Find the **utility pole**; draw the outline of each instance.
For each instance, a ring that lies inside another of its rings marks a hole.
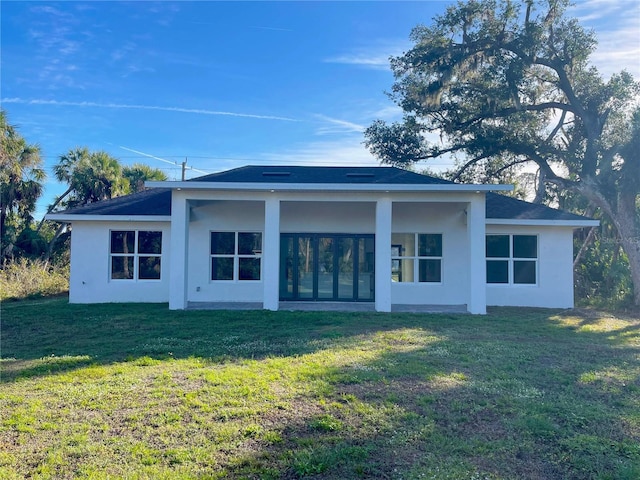
[[[182,171],[181,180],[184,181],[185,181],[185,174],[187,162],[187,158],[185,156],[185,160],[184,160],[181,165],[182,167]]]

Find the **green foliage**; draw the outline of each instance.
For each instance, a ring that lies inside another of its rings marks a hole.
[[[69,290],[69,273],[68,268],[49,265],[40,260],[30,260],[23,258],[4,265],[0,272],[0,301],[47,296],[59,294]]]
[[[5,111],[0,109],[0,263],[0,279],[3,288],[0,294],[1,299],[58,293],[68,289],[68,275],[70,232],[66,225],[42,221],[34,229],[32,216],[43,189],[43,182],[46,178],[38,145],[29,145],[8,122]],[[71,208],[142,190],[145,180],[167,180],[163,172],[141,164],[123,168],[119,160],[103,151],[91,152],[86,146],[69,150],[53,169],[57,180],[68,185],[68,189],[49,207],[48,212],[61,208]],[[45,262],[36,261],[43,258]]]
[[[153,168],[144,164],[137,163],[131,166],[127,166],[123,167],[123,176],[128,180],[130,187],[132,193],[141,191],[145,189],[144,182],[147,181],[167,181],[167,175],[159,169]]]
[[[603,237],[600,234],[586,252],[585,256],[577,267],[575,273],[575,293],[581,304],[612,309],[621,309],[630,308],[633,304],[633,285],[629,270],[628,259],[622,250],[618,241],[615,237]],[[581,247],[578,243],[576,247]]]
[[[92,152],[86,147],[76,147],[60,157],[58,164],[54,168],[55,177],[60,181],[67,184],[68,188],[49,209],[53,212],[59,204],[67,209],[143,190],[145,180],[166,180],[166,176],[162,171],[143,164],[135,164],[131,166],[124,166],[115,158],[103,151]]]
[[[29,225],[36,207],[36,202],[42,193],[43,185],[46,175],[42,167],[42,161],[39,147],[28,143],[17,131],[15,127],[9,124],[4,110],[0,110],[0,233],[1,237],[0,260],[12,257],[15,243],[22,229]]]
[[[57,179],[68,184],[68,188],[56,201],[48,211],[54,210],[59,203],[65,208],[71,208],[103,200],[130,193],[130,187],[129,180],[123,176],[123,168],[119,161],[104,151],[92,152],[85,147],[71,149],[67,154],[61,156],[59,162],[54,168],[54,172]]]

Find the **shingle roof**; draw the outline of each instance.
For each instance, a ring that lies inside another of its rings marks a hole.
[[[416,184],[448,184],[453,182],[392,167],[336,167],[314,166],[246,166],[196,178],[189,181],[200,182],[231,182],[254,183],[290,183],[310,184],[314,183],[327,184]]]
[[[589,218],[538,204],[534,204],[503,195],[487,192],[486,197],[486,217],[493,219],[528,220],[559,220],[563,221],[580,220],[590,220]]]
[[[171,214],[171,189],[162,188],[145,190],[140,192],[90,204],[60,212],[54,212],[57,214],[62,213],[66,215],[130,215],[167,216]]]
[[[354,183],[403,184],[449,184],[453,182],[392,167],[359,167],[247,166],[196,178],[189,181],[200,182],[286,183],[303,183],[345,184]],[[157,188],[92,204],[58,213],[69,215],[86,215],[167,216],[171,215],[171,189]],[[587,220],[586,217],[555,209],[542,205],[529,203],[503,195],[487,192],[486,197],[486,218],[493,219],[533,220],[554,220],[567,221]]]

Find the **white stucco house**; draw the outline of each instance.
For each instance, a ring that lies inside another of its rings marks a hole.
[[[349,302],[383,312],[421,307],[456,306],[473,314],[485,314],[487,306],[573,307],[573,229],[598,225],[598,221],[504,196],[493,192],[511,190],[511,186],[459,184],[391,167],[247,166],[186,181],[149,182],[147,191],[48,215],[47,219],[72,223],[70,303],[123,302],[168,302],[170,309],[195,308],[206,305],[242,305],[273,310],[305,302]]]

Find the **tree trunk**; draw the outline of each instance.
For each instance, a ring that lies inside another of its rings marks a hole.
[[[574,189],[600,208],[610,218],[616,229],[619,241],[628,259],[633,286],[633,298],[635,306],[640,307],[640,221],[636,208],[635,193],[622,193],[618,195],[617,208],[614,208],[612,204],[600,190],[595,182],[585,180],[574,186]]]
[[[598,227],[591,227],[591,228],[579,251],[574,260],[573,266],[575,270],[580,262],[584,254],[586,253],[587,249],[592,242],[593,237],[594,237]]]
[[[545,198],[546,194],[546,175],[544,171],[539,167],[537,172],[536,187],[536,194],[534,199],[532,203],[538,204],[542,204]]]
[[[634,305],[640,307],[640,227],[634,215],[629,215],[630,212],[623,211],[618,214],[619,219],[614,219],[618,230],[620,243],[628,258],[633,285],[634,293]]]
[[[47,214],[48,214],[52,212],[57,206],[73,189],[74,188],[70,186],[63,194],[59,196],[51,207],[47,210]],[[46,215],[46,214],[45,214],[38,225],[37,230],[36,228],[36,233],[39,233],[45,221]]]
[[[50,242],[48,246],[47,251],[43,260],[44,260],[45,265],[48,265],[50,259],[53,252],[53,249],[57,240],[62,234],[66,228],[68,224],[62,222],[56,231],[54,236]]]

